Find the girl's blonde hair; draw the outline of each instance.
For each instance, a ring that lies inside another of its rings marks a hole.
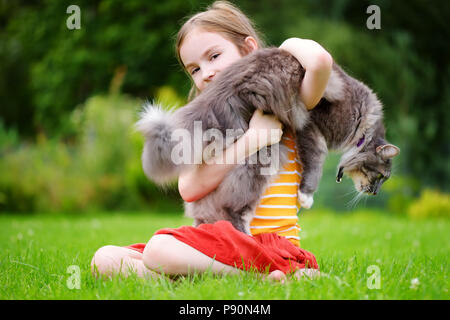
[[[185,71],[184,65],[180,56],[180,48],[187,34],[195,28],[198,27],[205,31],[218,33],[228,40],[235,44],[242,56],[249,54],[249,49],[244,40],[249,36],[253,37],[256,41],[259,48],[263,48],[265,45],[254,25],[249,19],[241,10],[231,3],[227,1],[216,1],[204,11],[196,14],[188,18],[179,31],[177,35],[176,44],[176,55],[179,62]],[[193,83],[187,100],[191,100],[197,96],[199,91]]]

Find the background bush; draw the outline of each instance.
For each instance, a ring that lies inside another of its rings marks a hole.
[[[450,194],[444,194],[436,190],[424,189],[419,199],[415,200],[410,206],[408,210],[408,215],[413,218],[426,218],[431,217],[450,218]]]
[[[150,207],[166,210],[180,211],[181,202],[175,188],[163,190],[153,184],[143,175],[140,158],[144,138],[133,129],[143,101],[124,95],[110,94],[93,96],[73,111],[70,117],[71,130],[78,132],[76,139],[70,143],[63,143],[55,139],[48,139],[42,134],[36,144],[24,144],[8,151],[1,160],[2,167],[8,170],[3,170],[0,180],[0,210],[5,211],[32,212],[77,212],[102,210],[141,210]],[[162,101],[173,101],[173,96],[161,97]],[[9,137],[8,132],[3,132],[0,136]],[[161,199],[161,193],[166,196]],[[14,140],[14,136],[8,139]]]

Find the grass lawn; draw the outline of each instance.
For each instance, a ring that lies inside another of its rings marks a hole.
[[[426,220],[414,221],[402,217],[366,211],[358,211],[350,214],[340,215],[318,210],[302,210],[300,216],[302,247],[314,253],[321,268],[329,276],[314,280],[291,280],[285,285],[259,281],[258,277],[250,273],[234,276],[218,277],[208,274],[186,277],[173,282],[164,279],[148,281],[134,277],[105,281],[94,279],[90,273],[90,260],[96,249],[107,244],[126,245],[138,242],[147,242],[151,235],[160,228],[190,225],[191,221],[178,215],[122,213],[103,213],[81,216],[28,216],[0,215],[0,246],[0,299],[258,299],[449,299],[448,267],[450,248],[450,220]],[[67,282],[71,274],[66,271],[72,265],[79,266],[81,273],[80,289],[69,289]],[[379,271],[379,288],[368,289],[376,285],[377,271]]]

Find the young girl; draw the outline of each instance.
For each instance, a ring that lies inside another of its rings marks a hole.
[[[292,150],[289,162],[279,173],[278,179],[269,185],[261,199],[251,225],[252,237],[235,230],[229,222],[221,221],[214,224],[204,224],[197,227],[186,226],[175,229],[164,229],[157,231],[147,244],[135,244],[128,247],[104,246],[95,253],[91,263],[93,275],[109,276],[120,273],[126,275],[132,271],[143,277],[157,277],[162,273],[169,275],[179,275],[210,270],[214,273],[227,274],[237,273],[241,270],[255,269],[261,272],[269,271],[269,279],[283,280],[286,273],[295,272],[296,276],[317,274],[318,265],[313,255],[300,247],[297,211],[299,207],[297,191],[300,183],[302,171],[292,133],[286,132],[281,142],[287,145]],[[183,25],[178,34],[176,45],[177,56],[181,64],[194,82],[189,97],[193,98],[212,82],[220,72],[237,60],[264,45],[248,18],[236,6],[224,1],[217,1],[205,11],[193,16]],[[280,142],[282,133],[281,124],[275,117],[256,111],[249,124],[249,130],[223,153],[220,164],[202,164],[191,170],[180,174],[178,184],[181,197],[187,202],[199,200],[216,188],[235,165],[224,162],[232,155],[237,160],[245,159],[265,146]],[[307,108],[312,109],[321,99],[331,72],[332,58],[320,45],[313,41],[295,38],[284,41],[280,48],[286,50],[299,60],[306,72],[299,91],[300,97]],[[280,135],[276,137],[269,135],[267,139],[258,138],[257,130],[278,129]],[[249,150],[254,144],[258,147]]]

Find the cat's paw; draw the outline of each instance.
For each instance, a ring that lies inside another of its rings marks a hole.
[[[313,194],[305,194],[298,190],[298,198],[301,205],[301,207],[305,208],[306,209],[310,209],[312,206],[314,201],[313,200]]]

